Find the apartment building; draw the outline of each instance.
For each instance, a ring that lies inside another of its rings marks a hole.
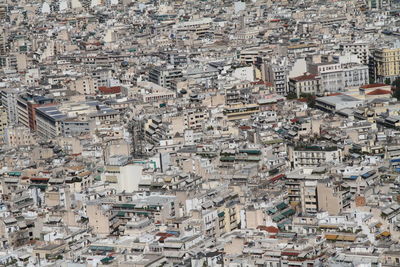
[[[0,139],[4,136],[5,130],[8,124],[7,115],[7,111],[5,107],[1,106],[0,107]]]
[[[353,88],[369,84],[369,69],[367,65],[362,65],[354,63],[349,63],[351,64],[342,64],[343,76],[343,83],[344,89]]]
[[[40,107],[36,107],[36,123],[38,135],[52,138],[64,134],[77,134],[88,133],[93,130],[92,121],[96,122],[96,125],[108,124],[115,119],[119,119],[119,112],[97,101],[85,101],[81,102],[67,102],[56,105]]]
[[[373,9],[378,10],[382,8],[383,6],[383,2],[385,1],[381,0],[368,0],[366,1],[369,9]]]
[[[343,77],[342,69],[340,63],[332,62],[326,62],[321,63],[312,63],[308,65],[308,71],[312,74],[320,76],[320,87],[322,92],[333,92],[340,91],[344,90]]]
[[[161,102],[165,103],[169,100],[173,99],[176,97],[176,93],[174,91],[170,90],[163,86],[153,82],[139,82],[138,85],[139,89],[144,89],[145,92],[142,94],[143,100],[146,103],[154,103],[152,102],[159,103]]]
[[[132,164],[127,156],[115,155],[109,158],[104,171],[102,175],[102,180],[116,185],[117,192],[123,192],[121,191],[129,192],[133,192],[139,190],[139,184],[142,180],[142,176],[143,164]]]
[[[211,31],[211,29],[213,22],[212,18],[203,18],[201,19],[193,20],[189,21],[181,22],[173,26],[173,29],[178,33],[176,34],[194,33],[200,37],[207,33]]]
[[[304,168],[305,169],[297,170],[287,174],[285,182],[286,187],[288,192],[287,196],[289,203],[293,206],[299,205],[302,212],[310,214],[314,214],[318,211],[318,207],[317,184],[318,180],[324,179],[326,175],[324,169],[320,169]]]
[[[321,165],[329,163],[331,164],[338,163],[342,162],[342,157],[343,157],[341,149],[335,146],[298,146],[296,147],[289,147],[289,153],[291,156],[291,163],[294,168],[309,167],[317,167]]]
[[[2,89],[4,90],[0,90],[0,93],[2,105],[7,111],[8,124],[17,124],[18,122],[17,103],[17,99],[19,94],[19,90],[17,89]]]
[[[298,97],[300,97],[302,93],[303,94],[312,94],[317,95],[321,93],[320,86],[320,77],[315,74],[306,74],[308,73],[304,74],[304,75],[292,78],[289,79],[289,92],[295,92]]]
[[[307,168],[295,171],[288,174],[285,182],[288,192],[288,199],[290,204],[299,206],[302,212],[308,214],[314,214],[322,211],[326,211],[331,215],[338,215],[346,209],[350,207],[351,199],[352,195],[350,191],[350,187],[346,187],[341,184],[334,184],[328,179],[324,168]]]
[[[97,83],[98,79],[90,77],[89,75],[85,75],[87,76],[78,77],[74,80],[69,83],[69,86],[70,90],[76,91],[82,94],[87,95],[93,95],[99,87]],[[101,83],[104,84],[104,82]]]
[[[204,122],[208,120],[209,116],[209,112],[204,108],[199,108],[197,109],[193,109],[185,110],[184,113],[184,124],[186,128],[186,129],[199,130],[203,129],[204,123]]]
[[[350,207],[352,195],[350,191],[350,187],[346,187],[345,185],[338,184],[334,184],[330,182],[324,181],[319,181],[316,188],[318,205],[318,210],[327,211],[331,215],[338,215],[346,209]]]
[[[252,115],[257,114],[260,110],[260,108],[258,104],[234,104],[232,105],[228,105],[225,107],[223,112],[227,119],[231,121],[232,120],[249,119]]]
[[[53,105],[54,99],[27,93],[28,94],[22,94],[17,97],[17,110],[18,122],[26,127],[30,128],[32,130],[36,130],[36,109],[34,108]]]
[[[99,87],[105,86],[104,87],[114,86],[117,84],[112,84],[113,74],[112,70],[107,68],[108,69],[98,69],[94,70],[89,74],[94,81],[89,82],[85,77],[81,82],[82,82],[82,86],[83,88],[79,88],[79,81],[78,84],[78,88],[76,89],[80,90],[83,89],[84,92],[86,90],[89,94],[92,86],[96,91]],[[83,82],[85,81],[86,89],[85,87],[83,87]],[[88,82],[87,85],[85,79]]]
[[[32,145],[36,142],[29,128],[22,126],[15,126],[17,127],[12,126],[14,127],[9,127],[5,128],[4,135],[4,141],[8,146],[15,147]]]
[[[36,128],[38,135],[49,138],[53,138],[61,134],[61,126],[63,119],[67,119],[67,115],[60,112],[57,106],[51,106],[47,107],[36,107]]]
[[[149,81],[159,85],[162,87],[167,88],[171,88],[172,86],[171,84],[173,80],[183,77],[182,70],[174,68],[171,66],[167,66],[161,67],[154,67],[150,70],[149,75]]]
[[[93,232],[99,235],[103,236],[107,236],[111,234],[116,234],[121,223],[119,219],[116,215],[111,212],[111,206],[107,205],[102,205],[96,202],[87,202],[86,205],[86,212],[88,219],[88,224],[93,228]]]
[[[356,42],[352,43],[344,43],[340,44],[340,49],[344,54],[348,54],[348,53],[356,55],[360,61],[360,63],[364,65],[368,65],[369,63],[369,55],[370,57],[369,47],[368,43],[359,42]]]
[[[286,95],[288,92],[287,83],[288,85],[287,72],[287,71],[285,67],[274,64],[266,64],[265,62],[263,69],[264,69],[263,73],[263,77],[264,81],[268,82],[273,83],[275,87],[276,93],[282,95]]]
[[[383,48],[377,49],[373,52],[373,56],[375,80],[381,82],[385,82],[386,78],[392,81],[397,77],[400,76],[400,42],[396,42],[393,48]]]

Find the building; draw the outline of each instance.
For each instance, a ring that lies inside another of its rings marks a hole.
[[[54,99],[37,95],[26,93],[28,94],[20,94],[17,98],[17,110],[18,122],[26,127],[30,128],[32,130],[36,130],[36,107],[41,107],[52,105],[54,105]]]
[[[203,18],[201,19],[197,19],[189,21],[180,22],[173,26],[174,31],[179,35],[189,33],[194,33],[198,36],[201,37],[211,31],[212,24],[213,22],[212,18]]]
[[[316,167],[321,166],[327,164],[333,164],[342,162],[343,158],[342,150],[335,146],[297,146],[290,149],[292,165],[294,168],[309,167]]]
[[[290,205],[295,206],[299,206],[302,212],[308,214],[315,214],[318,210],[318,206],[317,185],[318,181],[324,179],[326,175],[323,168],[319,169],[305,168],[288,173],[285,182],[287,189],[287,198]]]
[[[168,89],[167,88],[152,82],[139,82],[138,84],[139,88],[143,88],[146,92],[142,95],[144,103],[153,103],[153,102],[157,103],[162,102],[160,103],[165,103],[169,100],[175,99],[176,95],[177,94],[173,91]]]
[[[91,95],[95,94],[95,93],[99,86],[98,87],[97,81],[98,79],[93,78],[88,75],[78,77],[74,80],[69,83],[69,86],[70,90],[76,91],[82,94],[87,95]]]
[[[142,179],[143,164],[133,164],[129,162],[129,157],[119,155],[115,155],[108,158],[108,163],[105,167],[105,170],[103,174],[103,180],[107,182],[114,183],[116,184],[116,188],[118,192],[123,192],[121,191],[130,192],[138,191],[140,183]]]
[[[40,107],[36,107],[36,121],[37,131],[40,136],[49,137],[55,137],[63,134],[67,135],[78,134],[76,135],[91,133],[94,129],[94,125],[110,124],[115,119],[119,119],[119,112],[100,102],[93,100],[94,101],[72,102],[67,102],[56,105]]]
[[[0,139],[4,136],[5,132],[5,129],[7,126],[8,125],[7,112],[6,108],[2,106],[0,106]]]
[[[353,97],[347,95],[339,94],[340,95],[336,95],[323,97],[316,98],[316,107],[317,107],[325,111],[332,112],[338,111],[347,108],[354,108],[359,107],[363,105],[363,101]]]
[[[373,64],[375,79],[376,82],[384,82],[388,79],[389,81],[393,81],[396,77],[400,76],[400,42],[396,42],[392,48],[383,48],[377,49],[373,51]]]
[[[22,126],[10,126],[6,128],[5,127],[4,136],[4,141],[7,145],[12,147],[27,146],[35,144],[35,140],[29,128]]]
[[[171,88],[171,84],[173,80],[183,77],[182,71],[179,69],[174,68],[170,66],[169,67],[165,66],[166,67],[154,67],[150,70],[149,75],[149,81],[159,85],[162,87],[167,88]]]
[[[350,207],[351,201],[351,195],[349,187],[343,186],[345,185],[327,183],[326,181],[319,181],[316,189],[318,204],[318,210],[327,211],[331,215],[338,215],[343,212],[345,209]]]
[[[0,91],[2,105],[7,111],[8,124],[17,124],[18,122],[17,103],[17,99],[19,94],[19,90],[17,90],[5,89]]]
[[[369,84],[369,69],[367,65],[362,65],[355,63],[352,63],[348,64],[342,64],[343,80],[344,86],[343,84],[343,89],[354,88],[364,85]]]
[[[295,92],[298,97],[299,97],[303,94],[312,94],[317,95],[321,93],[320,86],[320,78],[315,74],[306,74],[308,73],[304,74],[304,75],[292,78],[289,79],[289,92]]]
[[[343,91],[345,87],[343,81],[343,77],[342,68],[340,63],[332,62],[326,62],[321,63],[312,63],[308,65],[308,71],[312,74],[320,76],[320,90],[323,92],[332,92]]]
[[[184,111],[184,125],[187,129],[198,130],[202,130],[204,127],[204,123],[208,120],[209,116],[209,112],[204,108],[199,108],[197,109],[188,109]]]
[[[268,64],[264,63],[263,70],[264,68],[263,75],[263,80],[274,84],[276,91],[276,93],[282,95],[286,95],[288,91],[287,85],[288,83],[287,76],[287,72],[285,67],[274,64]]]
[[[59,111],[58,106],[49,106],[47,107],[38,107],[34,110],[36,110],[36,129],[39,136],[50,138],[53,138],[61,134],[61,129],[62,121],[68,116]]]
[[[259,113],[260,109],[259,105],[257,104],[232,104],[234,105],[229,105],[224,108],[224,114],[227,118],[229,120],[233,120],[248,119],[253,115]]]
[[[382,8],[383,6],[383,0],[367,0],[367,4],[369,9],[374,9],[378,10]]]
[[[368,65],[369,63],[369,57],[370,55],[368,43],[356,42],[352,43],[346,43],[340,44],[340,49],[344,54],[348,54],[348,53],[356,55],[360,61],[360,63],[364,65]]]

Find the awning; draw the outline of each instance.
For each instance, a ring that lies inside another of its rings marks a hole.
[[[101,260],[102,263],[109,263],[114,260],[114,257],[110,256],[108,257],[106,257],[102,259]]]
[[[286,203],[282,202],[280,203],[275,207],[279,210],[282,210],[288,207],[288,205]]]
[[[105,246],[90,246],[90,248],[88,249],[95,251],[105,251],[109,252],[114,251],[114,248],[113,247]]]

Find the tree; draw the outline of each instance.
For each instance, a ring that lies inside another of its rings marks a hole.
[[[393,92],[392,96],[398,100],[400,100],[400,77],[397,77],[393,82],[392,84],[393,88]]]
[[[287,95],[287,99],[289,100],[296,99],[297,98],[297,94],[293,91],[290,91]]]
[[[400,77],[398,77],[393,81],[392,86],[394,86],[396,88],[400,88]]]
[[[375,83],[375,79],[371,76],[369,78],[369,84],[374,84]]]
[[[386,78],[384,82],[385,84],[390,85],[390,78]]]
[[[315,95],[313,94],[307,93],[303,93],[299,96],[302,98],[304,98],[308,101],[307,102],[308,107],[313,108],[315,107]]]

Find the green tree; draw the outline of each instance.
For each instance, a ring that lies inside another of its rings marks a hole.
[[[287,95],[287,99],[289,100],[296,99],[297,98],[297,94],[293,91],[290,91]]]
[[[371,76],[369,78],[369,84],[374,84],[375,83],[375,79]]]
[[[398,100],[400,100],[400,77],[397,77],[393,82],[392,84],[393,88],[393,92],[392,96],[396,98]]]
[[[390,78],[386,78],[384,82],[385,84],[390,85]]]
[[[315,98],[316,98],[314,94],[307,93],[303,93],[299,96],[302,98],[304,98],[308,101],[307,102],[308,107],[313,108],[315,107]]]
[[[393,81],[392,86],[394,86],[396,88],[400,88],[400,77],[398,77]]]

